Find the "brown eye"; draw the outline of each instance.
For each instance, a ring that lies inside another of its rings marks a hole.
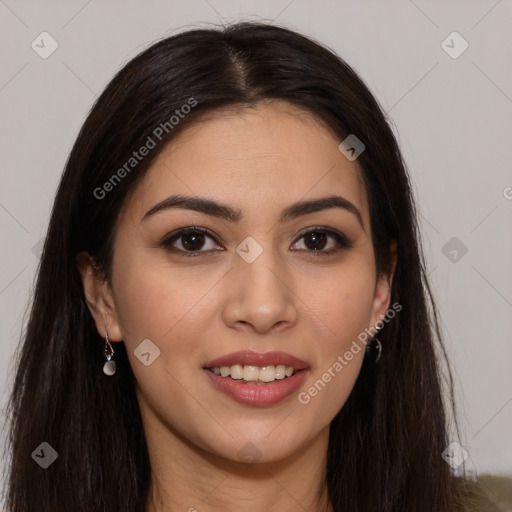
[[[347,249],[352,247],[353,243],[343,234],[333,230],[319,227],[320,228],[314,228],[302,234],[295,245],[299,244],[300,239],[305,247],[296,247],[292,250],[302,250],[310,253],[313,255],[327,255],[335,253],[342,249]]]
[[[324,232],[316,231],[311,231],[304,236],[305,244],[309,250],[320,250],[324,248],[327,242],[328,236]]]
[[[209,234],[207,229],[195,227],[188,227],[181,229],[174,233],[169,235],[162,240],[159,245],[169,252],[179,253],[184,256],[198,256],[205,253],[209,253],[213,252],[217,249],[223,250],[216,242],[213,236]]]
[[[181,242],[183,247],[188,250],[195,250],[200,249],[203,245],[205,240],[205,235],[202,233],[190,232],[192,233],[187,233],[181,236],[182,242]]]

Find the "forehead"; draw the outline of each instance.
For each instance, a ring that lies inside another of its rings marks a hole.
[[[129,200],[129,208],[139,219],[155,203],[161,201],[171,194],[206,197],[219,200],[240,209],[262,217],[300,199],[310,199],[333,194],[342,195],[360,210],[366,225],[369,221],[366,191],[357,162],[350,161],[337,149],[340,141],[323,123],[310,113],[283,101],[274,101],[248,108],[227,109],[210,113],[185,129],[170,141],[153,163]]]

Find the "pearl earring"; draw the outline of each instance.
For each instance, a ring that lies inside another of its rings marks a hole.
[[[105,334],[105,356],[107,360],[104,364],[103,371],[106,375],[111,376],[116,373],[116,362],[112,358],[114,354],[114,350],[110,342],[107,331]]]

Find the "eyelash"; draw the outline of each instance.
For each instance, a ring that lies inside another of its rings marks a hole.
[[[176,253],[184,257],[197,257],[204,253],[208,253],[211,251],[185,251],[172,246],[171,244],[186,234],[199,234],[206,235],[214,240],[217,245],[220,245],[213,234],[208,229],[194,226],[180,229],[164,238],[158,245],[169,252]],[[324,233],[333,238],[338,243],[339,247],[327,250],[317,250],[299,249],[299,251],[307,251],[312,257],[332,255],[337,252],[344,249],[349,249],[353,247],[353,242],[343,234],[334,230],[320,226],[314,226],[300,233],[294,245],[302,238],[313,232],[318,233]]]

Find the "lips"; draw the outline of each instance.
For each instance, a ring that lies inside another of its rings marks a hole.
[[[203,372],[205,376],[215,389],[239,404],[255,407],[267,407],[276,405],[285,400],[295,393],[303,384],[309,373],[306,369],[298,371],[295,375],[266,384],[256,384],[238,381],[222,377],[217,375],[211,371],[203,368]]]
[[[216,367],[239,365],[245,366],[246,365],[262,367],[271,365],[275,366],[280,365],[290,366],[297,370],[309,369],[308,363],[302,360],[285,352],[277,351],[266,352],[262,353],[247,350],[231,353],[210,361],[202,367],[208,369]]]

